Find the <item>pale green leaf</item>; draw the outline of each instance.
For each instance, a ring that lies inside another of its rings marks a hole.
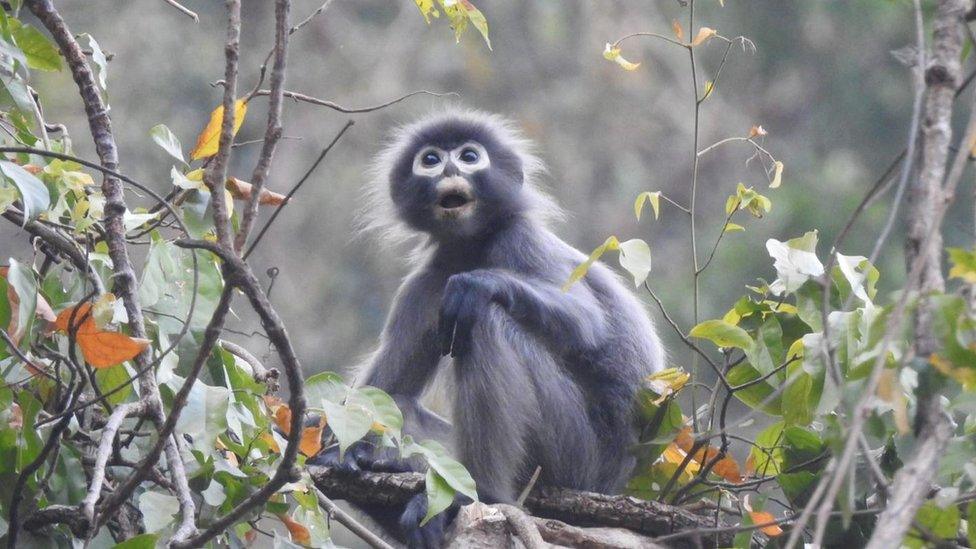
[[[655,219],[659,218],[660,199],[661,193],[660,191],[652,192],[646,191],[639,194],[635,202],[634,207],[635,214],[638,221],[640,220],[642,211],[646,203],[650,203],[653,211]]]
[[[783,162],[779,161],[774,161],[774,173],[773,178],[769,186],[771,188],[777,188],[781,185],[782,175],[784,167]]]
[[[146,491],[139,496],[138,507],[143,516],[143,522],[148,533],[157,532],[164,529],[172,523],[175,515],[179,512],[179,503],[175,496],[153,491]]]
[[[824,267],[815,254],[815,250],[817,242],[817,231],[811,231],[800,237],[784,242],[773,239],[769,239],[766,244],[768,252],[774,260],[774,264],[778,277],[770,286],[770,291],[777,295],[794,292],[808,280],[812,277],[818,277],[824,274]]]
[[[724,348],[733,347],[739,348],[745,350],[749,350],[753,347],[754,343],[752,339],[746,331],[739,327],[722,320],[714,319],[705,321],[699,324],[692,329],[689,334],[692,337],[707,339],[713,342],[716,346]]]
[[[322,400],[321,405],[325,412],[329,427],[338,441],[340,449],[340,454],[344,453],[345,449],[368,434],[372,426],[373,420],[368,411],[361,406],[353,404],[346,406],[336,404],[327,400]]]
[[[608,250],[616,250],[619,246],[619,242],[615,236],[609,236],[606,241],[595,249],[584,262],[579,265],[572,271],[568,280],[563,286],[563,291],[568,291],[572,285],[583,278],[587,273],[590,267]]]
[[[733,232],[740,232],[745,231],[745,228],[741,225],[735,223],[729,222],[726,226],[724,232],[730,233]]]
[[[426,440],[418,444],[410,441],[404,444],[403,452],[407,457],[418,454],[425,457],[429,466],[455,490],[476,501],[478,500],[475,482],[470,474],[462,464],[450,457],[446,449],[438,442],[431,440]]]
[[[10,161],[0,160],[0,171],[19,190],[24,212],[24,223],[35,218],[50,207],[50,195],[47,188],[41,180],[20,166]]]
[[[178,138],[168,127],[163,124],[159,124],[150,129],[150,134],[154,142],[164,149],[165,151],[185,165],[186,163],[182,151],[182,146]]]
[[[640,239],[633,239],[619,243],[619,260],[621,267],[628,271],[634,279],[635,287],[639,287],[646,279],[651,269],[651,254],[650,249],[647,243]]]
[[[95,39],[91,35],[87,35],[88,40],[92,51],[92,60],[95,64],[97,68],[98,82],[103,91],[107,90],[107,81],[108,61],[106,56]]]
[[[157,534],[150,533],[148,534],[142,534],[128,539],[113,546],[112,549],[154,549],[160,536]]]

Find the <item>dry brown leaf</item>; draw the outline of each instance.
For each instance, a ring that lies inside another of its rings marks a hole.
[[[285,525],[289,532],[293,542],[306,546],[311,544],[311,540],[310,531],[304,526],[285,514],[282,513],[277,515],[279,519]]]
[[[750,138],[766,136],[768,132],[760,125],[755,125],[750,128],[748,135],[748,138]]]
[[[212,156],[217,153],[219,147],[219,143],[223,114],[223,105],[220,105],[212,112],[209,120],[203,131],[199,135],[195,146],[190,154],[192,160],[195,160]],[[247,103],[241,98],[234,102],[233,135],[236,135],[243,122],[246,115],[247,107]]]
[[[698,46],[703,44],[713,37],[717,35],[717,30],[707,27],[701,27],[698,32],[694,39],[691,43],[691,46]]]
[[[233,177],[229,177],[225,184],[227,189],[235,199],[242,200],[250,200],[252,196],[252,190],[253,186],[249,182],[243,181]],[[258,202],[262,205],[272,205],[276,206],[284,203],[288,200],[285,195],[270,191],[266,188],[262,188]]]
[[[91,314],[91,303],[85,302],[73,307],[69,307],[57,315],[54,323],[55,329],[65,332],[69,331],[69,322],[74,314],[73,327],[77,326],[76,340],[86,361],[94,368],[108,368],[119,364],[136,356],[150,345],[150,340],[142,338],[134,338],[121,333],[102,330],[98,328]]]

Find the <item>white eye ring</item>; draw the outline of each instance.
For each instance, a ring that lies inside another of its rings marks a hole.
[[[417,154],[414,159],[412,170],[415,175],[428,177],[440,175],[443,171],[448,155],[445,151],[439,148],[431,146],[428,146],[421,149]],[[424,157],[430,153],[434,153],[439,157],[439,161],[435,164],[428,166],[424,165],[423,161]]]
[[[458,170],[464,173],[473,173],[484,169],[490,166],[490,160],[486,149],[479,143],[471,141],[451,151],[451,159]],[[476,161],[472,162],[466,162],[461,159],[462,153],[470,149],[474,150],[478,157]]]

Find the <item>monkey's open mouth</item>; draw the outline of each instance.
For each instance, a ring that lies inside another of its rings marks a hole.
[[[439,207],[445,210],[451,210],[463,207],[471,202],[471,198],[460,192],[450,192],[441,197],[438,203]]]

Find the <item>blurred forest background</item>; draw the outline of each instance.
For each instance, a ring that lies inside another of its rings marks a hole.
[[[392,127],[453,104],[505,114],[522,126],[550,168],[547,186],[570,215],[556,231],[587,253],[610,235],[648,239],[654,259],[650,282],[683,327],[690,327],[690,269],[687,217],[662,202],[661,220],[634,220],[633,200],[641,190],[658,190],[687,204],[691,173],[693,100],[686,51],[653,39],[626,41],[622,55],[643,65],[627,73],[601,56],[605,43],[639,30],[669,34],[673,17],[683,16],[676,1],[481,0],[477,4],[489,21],[492,52],[472,29],[457,43],[443,18],[428,25],[410,0],[338,0],[292,38],[287,88],[353,108],[374,105],[416,90],[459,93],[459,98],[414,97],[381,111],[353,116],[356,123],[280,217],[252,260],[257,272],[278,269],[270,297],[286,323],[309,374],[326,369],[345,372],[374,346],[393,293],[406,271],[401,251],[376,246],[354,233],[365,169]],[[702,220],[701,238],[707,251],[719,227],[725,200],[739,181],[769,195],[775,205],[767,219],[744,222],[751,236],[731,234],[703,281],[702,318],[720,316],[757,276],[776,277],[763,243],[768,236],[784,240],[819,227],[822,255],[859,200],[904,146],[911,107],[911,72],[890,53],[913,42],[911,3],[904,0],[790,1],[700,0],[696,20],[728,37],[746,35],[758,46],[755,53],[734,49],[717,87],[702,109],[702,147],[761,123],[769,150],[786,165],[782,189],[770,190],[758,163],[744,164],[752,151],[745,145],[726,146],[704,157],[700,179]],[[189,148],[222,94],[209,84],[222,76],[224,10],[218,1],[184,1],[201,16],[198,24],[160,1],[91,1],[66,4],[64,14],[74,33],[90,32],[113,58],[108,73],[112,119],[119,143],[122,171],[166,194],[170,188],[170,158],[150,140],[150,127],[165,122]],[[321,107],[287,102],[284,135],[272,171],[270,189],[286,193],[350,116]],[[66,123],[80,157],[95,158],[82,113],[73,94],[52,92],[71,85],[69,73],[37,73],[34,84],[45,99],[47,120]],[[272,2],[244,2],[241,89],[249,89],[271,44]],[[868,255],[887,212],[890,192],[863,215],[842,253]],[[28,236],[8,223],[0,227],[0,255],[29,259]],[[903,277],[901,248],[893,244],[881,256],[882,292]],[[266,97],[253,101],[238,142],[259,138],[264,128]],[[725,46],[716,40],[698,50],[702,82],[713,78]],[[247,179],[260,145],[240,147],[230,173]],[[973,228],[960,216],[949,216],[947,234],[969,243]],[[321,5],[321,0],[295,1],[292,18],[296,23]],[[238,338],[260,357],[272,357],[261,337]],[[244,317],[230,324],[249,333],[254,323]],[[972,202],[961,199],[958,209],[970,211]],[[685,355],[672,340],[675,360]]]

